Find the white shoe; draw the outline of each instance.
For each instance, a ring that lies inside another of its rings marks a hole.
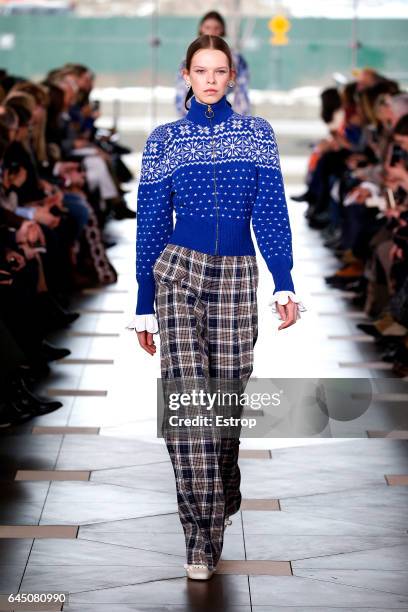
[[[196,564],[187,565],[189,564],[184,564],[184,568],[186,569],[186,574],[189,579],[196,580],[207,580],[211,578],[215,570],[209,570],[208,566],[204,565]]]

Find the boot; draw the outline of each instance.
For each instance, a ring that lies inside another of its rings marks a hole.
[[[43,359],[48,362],[55,361],[62,359],[66,357],[71,354],[71,350],[64,348],[59,348],[44,340],[42,343],[41,348],[40,354]]]
[[[6,401],[2,401],[0,404],[0,430],[16,426],[25,422],[32,418],[32,414],[30,410],[26,407]]]
[[[45,331],[55,331],[59,329],[68,327],[72,323],[80,316],[78,312],[72,312],[65,310],[53,296],[48,292],[42,292],[37,295],[37,303],[38,313]]]
[[[296,202],[305,202],[312,203],[315,199],[315,198],[312,193],[308,190],[302,194],[296,195],[292,195],[291,194],[290,199]]]
[[[30,412],[31,417],[40,416],[54,411],[63,406],[61,402],[41,396],[31,391],[27,386],[23,378],[17,375],[18,376],[13,377],[7,391],[8,401],[8,405],[20,414],[24,413],[26,415]]]
[[[117,220],[130,219],[135,219],[137,213],[128,208],[126,203],[123,198],[118,198],[114,200],[109,204],[113,218]]]

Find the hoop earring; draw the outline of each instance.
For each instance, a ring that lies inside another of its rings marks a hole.
[[[228,84],[229,87],[233,87],[234,86],[234,82],[232,81],[231,80]]]
[[[185,84],[187,88],[190,88],[191,86],[191,84],[187,81],[185,81]]]

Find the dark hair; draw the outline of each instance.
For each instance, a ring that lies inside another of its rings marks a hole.
[[[48,110],[48,114],[59,114],[63,112],[64,106],[64,91],[57,85],[51,82],[44,81],[43,84],[47,89],[47,93],[49,101]]]
[[[24,82],[26,79],[22,77],[7,74],[1,81],[1,85],[5,93],[8,94],[11,89],[18,83]]]
[[[320,96],[321,98],[321,116],[322,120],[326,123],[330,123],[332,121],[335,111],[341,108],[342,104],[341,96],[336,88],[328,88],[323,91]]]
[[[199,28],[198,33],[200,37],[201,33],[201,28],[203,24],[206,20],[211,19],[218,21],[222,28],[222,32],[219,36],[226,36],[226,24],[224,19],[218,11],[209,11],[202,17],[199,23]]]
[[[396,81],[388,80],[385,79],[381,81],[370,87],[364,88],[364,94],[366,97],[368,102],[373,106],[380,95],[388,94],[392,96],[400,93],[399,87]]]
[[[15,112],[18,117],[19,127],[26,127],[29,125],[32,115],[30,111],[26,106],[22,104],[18,97],[12,97],[14,98],[7,99],[4,105],[7,108],[11,108]]]
[[[0,160],[2,160],[9,145],[8,135],[0,128]]]
[[[77,76],[81,76],[86,73],[91,73],[91,70],[85,65],[77,63],[68,63],[63,66],[63,70],[69,70],[74,74]]]
[[[22,92],[31,95],[34,99],[37,105],[45,107],[48,105],[48,99],[46,89],[42,85],[29,81],[24,81],[16,84],[13,88],[12,92]]]
[[[403,136],[408,136],[408,114],[405,114],[399,119],[394,128],[394,134],[400,135]]]
[[[229,46],[224,39],[218,36],[202,35],[193,41],[189,46],[187,50],[185,64],[186,69],[189,71],[191,67],[191,62],[194,54],[198,51],[204,49],[212,49],[222,51],[227,57],[230,70],[233,68],[233,61],[231,51]],[[185,99],[184,107],[188,110],[187,103],[194,93],[192,87],[190,87]]]
[[[44,80],[43,85],[47,87],[49,103],[47,110],[46,131],[46,139],[51,142],[54,142],[55,138],[55,133],[58,129],[60,116],[64,108],[64,92],[60,87]]]
[[[4,126],[8,131],[16,123],[18,123],[18,116],[15,110],[10,106],[3,106],[0,112],[0,126]]]

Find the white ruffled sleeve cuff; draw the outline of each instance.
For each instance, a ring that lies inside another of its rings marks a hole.
[[[279,315],[277,308],[277,304],[281,305],[285,305],[289,302],[289,298],[298,305],[298,318],[300,318],[300,312],[304,312],[308,310],[297,295],[291,291],[277,291],[273,296],[271,300],[268,305],[272,307],[272,313]]]
[[[135,315],[130,323],[125,328],[129,330],[142,331],[146,331],[150,333],[154,334],[158,333],[158,323],[155,314],[146,314],[142,315]]]

